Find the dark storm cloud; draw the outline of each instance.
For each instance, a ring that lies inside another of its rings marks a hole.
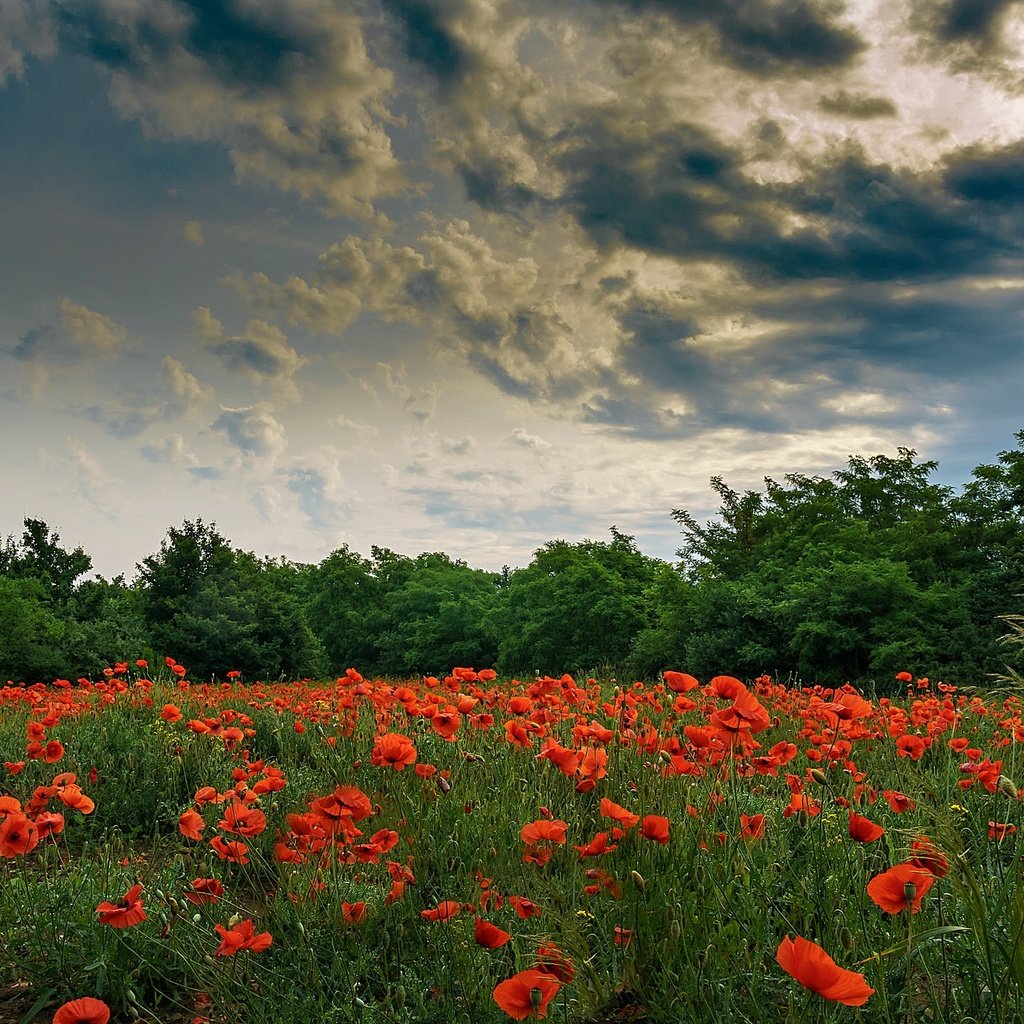
[[[457,163],[456,170],[464,184],[467,198],[484,209],[513,215],[533,205],[544,201],[544,197],[534,189],[516,180],[516,170],[501,159],[483,154],[475,154],[472,162],[465,161]]]
[[[852,93],[842,90],[821,97],[818,107],[824,112],[861,120],[898,116],[898,110],[894,102],[889,97]]]
[[[1013,7],[1018,5],[1021,0],[948,0],[944,3],[936,3],[932,0],[935,32],[940,41],[952,43],[968,41],[986,49],[992,47],[998,40],[1004,15]]]
[[[842,7],[834,3],[815,3],[810,0],[601,0],[607,5],[623,8],[630,12],[664,13],[685,28],[706,28],[714,32],[718,49],[726,60],[743,71],[764,76],[798,73],[812,74],[830,71],[849,65],[867,45],[855,31],[840,23],[835,14],[842,14]]]
[[[382,6],[395,20],[399,26],[405,55],[414,63],[430,72],[441,84],[449,85],[457,83],[474,67],[474,59],[454,34],[446,21],[460,6],[448,0],[433,3],[428,0],[382,0]]]
[[[1010,90],[1019,91],[1021,87],[1020,71],[1001,58],[1016,56],[1007,42],[1004,31],[1010,12],[1020,8],[1021,0],[914,0],[911,10],[911,23],[927,56],[945,62],[954,71],[976,73],[1000,82]]]
[[[176,45],[198,58],[223,80],[255,87],[280,85],[303,62],[317,57],[319,49],[315,35],[304,30],[302,18],[271,17],[250,5],[243,10],[232,0],[177,0],[175,11],[185,15],[172,35],[166,18],[157,19],[154,13],[141,9],[132,22],[100,0],[77,0],[73,3],[61,1],[56,8],[62,43],[113,69],[140,73],[150,64],[167,61]]]
[[[784,183],[764,183],[745,172],[745,151],[717,140],[705,129],[688,123],[655,131],[637,131],[616,112],[594,111],[564,135],[561,161],[570,181],[564,200],[585,230],[601,246],[619,243],[642,250],[683,259],[715,259],[737,266],[751,281],[838,278],[854,281],[914,280],[990,270],[1008,258],[1019,258],[1022,221],[1008,186],[1019,151],[971,149],[950,155],[945,176],[872,162],[858,147],[844,146],[813,162],[803,161],[802,175]]]
[[[1024,203],[1024,141],[1003,147],[988,149],[978,146],[966,147],[946,158],[944,179],[946,187],[957,197],[987,205],[1014,207]]]

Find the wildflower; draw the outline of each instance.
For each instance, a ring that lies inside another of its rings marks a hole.
[[[52,1024],[107,1024],[111,1015],[111,1011],[107,1004],[101,1000],[91,997],[82,997],[66,1003],[59,1007],[54,1016]]]
[[[875,841],[884,834],[885,829],[867,818],[849,810],[849,818],[848,827],[850,838],[862,843],[870,843]]]
[[[909,863],[922,870],[927,871],[937,878],[945,877],[949,867],[947,858],[939,851],[928,837],[922,836],[912,841],[911,846],[912,856]]]
[[[868,882],[867,891],[872,900],[886,913],[897,914],[908,908],[912,914],[921,910],[921,901],[936,879],[933,875],[916,867],[910,862],[896,866],[874,877]]]
[[[499,948],[507,943],[511,938],[510,933],[487,921],[478,916],[475,918],[474,933],[476,942],[483,947],[489,949]]]
[[[600,814],[617,822],[627,829],[632,828],[640,822],[640,817],[618,804],[606,798],[602,798],[600,802]]]
[[[224,892],[224,887],[219,881],[213,878],[195,878],[192,883],[191,889],[184,894],[187,900],[197,905],[202,905],[217,902]]]
[[[257,808],[248,806],[236,798],[233,803],[225,810],[224,818],[218,822],[218,827],[228,833],[246,836],[253,836],[261,834],[266,828],[267,823],[265,814]]]
[[[449,921],[455,916],[461,912],[462,906],[458,901],[452,900],[443,900],[434,908],[428,909],[421,911],[421,915],[425,920],[434,921]]]
[[[211,847],[220,859],[243,865],[249,864],[248,853],[249,849],[247,845],[238,841],[225,841],[221,836],[217,836],[210,841]]]
[[[411,739],[403,734],[388,733],[376,738],[371,755],[372,764],[379,766],[391,766],[398,770],[402,770],[407,766],[414,763],[417,757],[417,751]]]
[[[342,916],[346,924],[353,925],[363,924],[367,917],[367,904],[365,900],[352,903],[345,901],[342,902]]]
[[[988,823],[988,839],[1000,841],[1013,834],[1018,830],[1015,825],[1008,823],[1001,823],[991,820]]]
[[[565,845],[568,826],[567,822],[560,820],[549,821],[541,819],[523,826],[521,830],[521,837],[524,843],[532,845],[542,841],[548,841],[561,845]]]
[[[546,1016],[548,1005],[560,989],[560,984],[554,977],[536,969],[532,969],[520,972],[495,986],[492,997],[499,1008],[515,1020],[530,1018],[542,1019]]]
[[[8,813],[0,825],[0,856],[10,858],[27,854],[37,846],[40,838],[37,825],[25,815],[20,813]]]
[[[186,838],[196,841],[200,841],[202,832],[205,827],[205,823],[203,817],[194,809],[190,809],[179,816],[179,831]]]
[[[564,984],[572,983],[575,976],[574,963],[566,954],[553,943],[542,943],[537,949],[536,969],[551,975]]]
[[[95,908],[101,922],[115,928],[125,928],[135,926],[148,918],[143,908],[141,896],[143,889],[142,884],[135,884],[116,905],[107,901],[102,902]]]
[[[669,841],[669,818],[657,815],[649,814],[644,817],[641,823],[640,833],[643,837],[663,845],[667,845]]]
[[[696,678],[689,674],[671,670],[667,670],[663,672],[663,678],[666,685],[672,691],[678,693],[686,692],[699,687],[699,682]]]
[[[233,927],[227,928],[219,924],[215,924],[215,930],[221,937],[221,943],[216,952],[216,956],[231,956],[240,951],[247,950],[256,953],[263,952],[272,945],[272,936],[268,931],[255,935],[254,924],[250,918],[237,923]]]
[[[509,902],[520,919],[527,920],[533,917],[539,916],[542,912],[542,908],[530,900],[524,897],[514,896],[509,896]]]
[[[864,975],[839,967],[820,946],[799,936],[793,941],[788,936],[781,941],[776,958],[781,968],[796,979],[800,984],[828,1000],[851,1006],[862,1006],[875,991],[867,985]]]
[[[765,815],[762,813],[752,815],[741,814],[741,837],[745,840],[759,840],[764,838],[765,834]]]

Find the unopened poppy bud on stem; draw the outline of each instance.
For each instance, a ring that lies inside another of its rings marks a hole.
[[[810,777],[816,782],[821,785],[825,785],[828,780],[826,774],[820,769],[816,767],[812,767],[809,771]]]
[[[646,884],[645,880],[641,874],[635,870],[631,871],[631,876],[635,884],[641,893],[645,891]]]
[[[1018,790],[1013,780],[1009,777],[1005,775],[1000,775],[998,780],[997,787],[1000,792],[1013,799],[1017,799],[1019,795]]]

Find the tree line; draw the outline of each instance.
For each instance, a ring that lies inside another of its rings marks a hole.
[[[80,547],[68,551],[45,522],[28,518],[19,540],[10,535],[0,550],[0,678],[26,682],[97,673],[120,659],[173,655],[198,680],[238,670],[248,679],[324,677],[354,666],[364,673],[404,676],[443,672],[455,665],[494,666],[507,673],[618,673],[620,677],[651,678],[668,666],[703,676],[725,671],[746,677],[766,673],[828,683],[890,679],[902,668],[952,681],[982,683],[1015,661],[1001,616],[1020,612],[1024,586],[1024,429],[1016,434],[1017,446],[978,468],[960,489],[933,483],[937,465],[902,447],[895,456],[851,457],[844,468],[824,477],[792,474],[741,494],[717,476],[710,481],[721,502],[717,515],[704,523],[682,508],[671,512],[682,533],[678,561],[671,563],[641,553],[634,539],[611,526],[609,541],[548,541],[524,568],[487,572],[437,551],[412,557],[373,545],[368,558],[343,544],[318,564],[303,564],[242,551],[200,518],[169,529],[158,551],[139,562],[134,579],[89,577],[93,561]]]

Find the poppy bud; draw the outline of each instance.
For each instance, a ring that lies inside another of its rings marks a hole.
[[[1000,792],[1013,799],[1017,799],[1019,795],[1018,790],[1012,779],[1005,775],[1000,775],[998,780],[997,787]]]
[[[813,780],[821,785],[824,785],[828,782],[827,777],[823,771],[816,767],[812,767],[809,771],[809,775]]]
[[[441,775],[436,776],[438,789],[439,789],[441,793],[447,795],[452,789],[450,782]]]
[[[675,919],[671,921],[669,929],[670,934],[673,939],[678,939],[681,934],[681,927],[679,921]]]
[[[129,988],[126,991],[126,998],[128,1003],[133,1005],[138,1002],[138,998],[136,994],[133,989]]]
[[[198,912],[192,915],[192,920],[194,924],[200,924],[202,920],[202,915]]]
[[[631,876],[635,885],[641,893],[645,891],[646,884],[645,880],[641,874],[635,870],[631,870]]]
[[[905,883],[903,888],[904,896],[909,905],[915,898],[917,893],[917,887],[914,882],[909,881]]]
[[[136,1020],[140,1019],[140,1014],[137,1008],[133,1005],[128,1007],[128,1014],[131,1019]]]

